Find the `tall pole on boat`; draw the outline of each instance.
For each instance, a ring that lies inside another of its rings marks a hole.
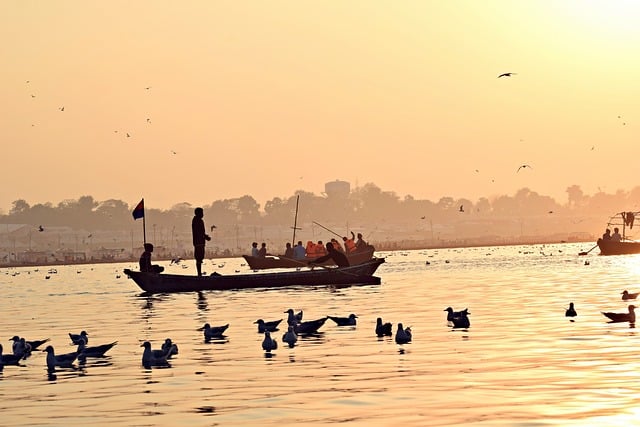
[[[298,211],[299,199],[299,195],[298,193],[296,201],[296,205],[294,221],[293,229],[292,246],[295,246],[295,236],[297,228],[297,219]]]

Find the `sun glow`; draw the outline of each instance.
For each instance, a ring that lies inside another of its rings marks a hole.
[[[576,24],[588,27],[589,30],[596,32],[598,37],[614,36],[634,34],[636,37],[640,32],[640,27],[638,24],[640,16],[640,1],[632,0],[574,0],[554,3],[563,9]]]

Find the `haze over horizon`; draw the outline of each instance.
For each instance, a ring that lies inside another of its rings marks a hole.
[[[436,201],[443,196],[472,199],[513,193],[524,187],[564,203],[568,186],[578,185],[588,194],[632,189],[639,183],[630,161],[640,154],[637,138],[640,61],[640,2],[583,0],[404,2],[400,3],[332,1],[313,3],[285,0],[276,3],[190,1],[177,4],[146,1],[98,3],[71,0],[56,2],[14,2],[5,4],[0,19],[1,50],[5,59],[0,86],[4,101],[0,106],[4,164],[0,176],[6,187],[0,195],[0,210],[8,211],[15,200],[23,199],[32,205],[90,195],[97,200],[118,199],[134,204],[143,196],[149,206],[165,209],[183,201],[202,206],[217,200],[250,195],[262,205],[273,197],[290,197],[297,189],[322,194],[326,182],[340,179],[354,187],[372,182],[384,191]]]

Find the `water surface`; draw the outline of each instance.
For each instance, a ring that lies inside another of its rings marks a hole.
[[[58,273],[48,274],[49,267],[1,269],[0,276],[4,353],[10,352],[13,334],[32,340],[49,337],[58,354],[73,351],[68,334],[87,330],[91,345],[119,341],[107,356],[47,375],[44,352],[36,352],[19,366],[6,366],[0,376],[1,425],[10,426],[84,426],[88,425],[171,426],[329,425],[422,426],[485,425],[489,426],[632,425],[638,420],[637,398],[640,394],[637,330],[627,323],[610,324],[600,311],[627,311],[621,291],[640,291],[640,256],[577,256],[591,245],[566,244],[430,250],[378,253],[388,261],[377,270],[383,284],[363,287],[229,291],[146,296],[121,272],[134,264],[107,264],[55,267]],[[329,319],[317,335],[301,338],[293,349],[280,342],[285,328],[273,334],[281,346],[269,356],[264,353],[254,320],[286,319],[286,309],[303,310],[305,319],[358,314],[357,327],[338,327]],[[149,339],[157,349],[167,336],[178,344],[180,352],[168,368],[145,369],[141,366],[142,342]],[[414,339],[411,344],[397,345],[392,338],[377,338],[374,332],[376,318],[412,327]],[[229,274],[247,270],[241,258],[205,260],[205,271]],[[471,328],[455,331],[446,323],[445,307],[470,308]],[[213,325],[230,324],[225,339],[206,343],[199,328],[207,322]],[[187,268],[163,263],[168,272],[194,274],[193,261],[185,261]],[[563,316],[568,303],[574,301],[578,315],[573,323]]]

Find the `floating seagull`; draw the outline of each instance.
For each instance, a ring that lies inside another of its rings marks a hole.
[[[49,373],[55,371],[55,366],[66,367],[70,367],[77,358],[78,352],[67,353],[67,354],[56,355],[53,346],[49,345],[42,351],[47,353],[46,362]]]
[[[15,336],[10,340],[13,341],[12,347],[12,351],[13,355],[17,356],[20,358],[26,359],[31,353],[32,349],[31,345],[26,342],[25,338],[17,337],[19,336]]]
[[[505,72],[507,73],[503,73],[498,76],[498,78],[505,77],[509,77],[513,75],[515,75],[518,73],[510,72]]]
[[[147,370],[153,366],[169,366],[167,359],[167,355],[161,350],[152,350],[151,345],[149,341],[145,341],[140,347],[144,347],[142,358],[142,364]]]
[[[104,357],[105,353],[115,346],[117,343],[117,341],[107,344],[100,345],[96,346],[87,347],[85,341],[81,339],[77,349],[78,359],[84,359],[87,357]]]
[[[328,317],[324,317],[319,319],[303,322],[297,324],[294,329],[297,334],[309,334],[316,333],[320,327],[322,327],[326,321]]]
[[[260,333],[264,333],[265,331],[274,332],[278,330],[278,326],[282,319],[281,319],[274,321],[269,321],[267,322],[262,319],[259,319],[253,323],[258,325],[258,332]]]
[[[392,331],[392,324],[389,322],[383,323],[382,318],[378,317],[376,323],[376,327],[375,331],[377,336],[380,337],[387,335],[385,336],[392,336],[393,332]]]
[[[171,339],[170,338],[166,338],[164,343],[163,343],[161,347],[161,351],[165,354],[166,354],[167,359],[169,359],[174,355],[179,353],[179,350],[177,344],[173,343]]]
[[[328,316],[328,318],[335,322],[338,326],[352,326],[356,325],[356,320],[357,316],[355,314],[351,313],[348,317],[340,317]]]
[[[638,297],[639,293],[630,293],[626,290],[625,289],[622,293],[622,300],[636,299]]]
[[[634,313],[635,305],[628,305],[628,313],[601,312],[601,313],[612,321],[610,322],[624,322],[635,323],[635,311]]]
[[[205,340],[207,341],[214,338],[222,338],[224,333],[230,325],[228,324],[220,326],[215,326],[211,327],[209,323],[205,323],[205,325],[198,330],[203,330]]]
[[[411,342],[412,338],[412,335],[410,327],[404,328],[402,323],[398,323],[395,338],[396,343],[399,344],[403,344]]]
[[[452,307],[448,307],[442,311],[446,311],[447,313],[447,321],[453,321],[453,319],[459,317],[469,315],[468,308],[466,308],[463,310],[455,312]]]
[[[519,166],[517,170],[518,173],[520,169],[524,168],[528,168],[532,169],[532,167],[531,166],[527,164],[522,164],[524,165]]]
[[[574,307],[574,303],[572,302],[570,302],[569,307],[570,308],[566,309],[565,316],[568,317],[573,317],[577,316],[577,314]]]
[[[295,325],[301,322],[303,316],[303,312],[302,309],[299,313],[295,314],[293,309],[289,308],[288,310],[283,313],[288,313],[288,317],[287,321],[289,325]]]
[[[294,329],[294,326],[289,326],[287,331],[284,335],[283,334],[282,341],[287,343],[290,347],[294,347],[294,346],[297,341],[297,336]]]
[[[19,362],[22,357],[23,356],[19,356],[12,354],[8,354],[4,355],[3,352],[3,348],[1,344],[0,345],[0,368],[4,365],[18,365]]]
[[[264,339],[262,343],[262,347],[266,352],[270,352],[277,349],[277,341],[271,338],[270,333],[269,331],[265,331],[264,334]]]
[[[77,345],[81,343],[79,342],[83,340],[86,345],[89,341],[87,332],[83,330],[80,334],[75,334],[69,333],[69,336],[73,344]]]
[[[453,328],[465,328],[465,329],[470,327],[470,321],[468,317],[468,312],[469,311],[465,310],[461,312],[460,311],[460,316],[452,318]]]

